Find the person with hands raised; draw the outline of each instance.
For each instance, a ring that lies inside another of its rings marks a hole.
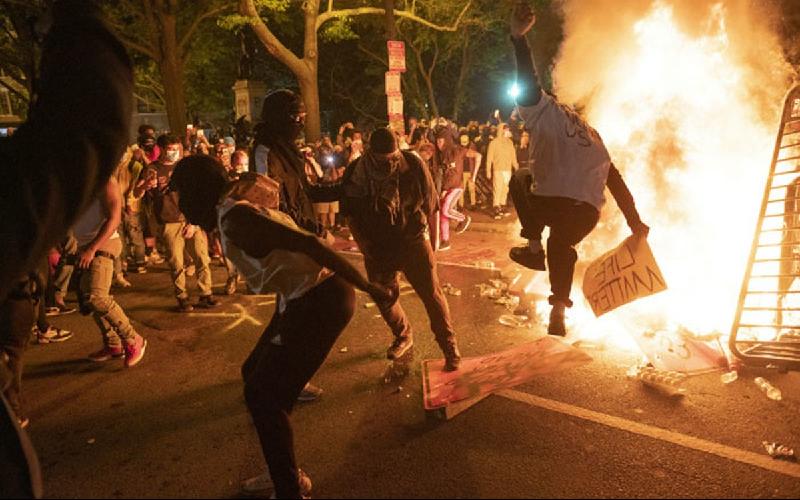
[[[637,237],[647,237],[650,228],[642,222],[631,194],[610,156],[598,132],[584,121],[575,111],[543,92],[526,37],[536,23],[536,16],[526,1],[520,1],[515,6],[510,22],[510,32],[517,65],[517,110],[530,134],[530,169],[519,169],[508,184],[522,227],[521,236],[529,241],[527,245],[511,248],[510,259],[526,267],[537,270],[549,270],[552,295],[548,298],[552,307],[548,329],[549,335],[566,336],[565,309],[573,305],[570,295],[577,256],[575,248],[597,225],[605,200],[604,191],[607,186],[624,215],[631,230]],[[541,241],[544,226],[550,227],[546,253]]]

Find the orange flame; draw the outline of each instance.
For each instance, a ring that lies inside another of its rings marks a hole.
[[[565,4],[566,36],[555,72],[556,90],[560,101],[577,103],[589,122],[599,131],[634,196],[643,219],[652,228],[650,243],[670,288],[667,292],[639,301],[596,320],[587,305],[577,304],[570,317],[580,337],[609,337],[617,344],[627,348],[634,345],[627,333],[641,333],[644,329],[683,326],[700,333],[728,330],[732,321],[769,167],[783,96],[788,86],[789,69],[781,55],[777,38],[769,31],[765,16],[740,15],[748,3],[739,1],[721,2],[585,2],[576,0]],[[579,248],[582,261],[588,262],[619,243],[628,233],[614,202],[610,199],[598,227]],[[576,273],[576,285],[582,278],[582,269]]]

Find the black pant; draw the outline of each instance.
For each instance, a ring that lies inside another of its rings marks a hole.
[[[18,283],[8,298],[0,304],[0,355],[5,356],[0,361],[0,387],[3,391],[3,396],[0,402],[0,498],[41,497],[41,475],[34,451],[24,431],[18,428],[16,421],[20,417],[22,403],[20,397],[23,366],[23,357],[29,341],[35,318],[35,306],[32,292],[37,292],[32,280],[27,279]]]
[[[10,383],[4,392],[6,398],[13,411],[22,419],[22,408],[21,387],[23,367],[23,358],[31,337],[31,330],[36,319],[37,305],[41,305],[41,299],[40,290],[33,279],[20,282],[7,300],[0,305],[0,351],[8,357],[8,366],[11,377]]]
[[[264,455],[275,489],[277,498],[300,498],[298,475],[293,443],[293,432],[289,418],[299,394],[323,363],[339,336],[352,318],[355,308],[355,295],[353,287],[337,276],[333,276],[301,297],[290,302],[283,313],[276,312],[255,348],[241,368],[245,384],[245,398],[258,433]]]
[[[391,256],[365,254],[365,266],[369,280],[382,285],[397,293],[399,289],[398,274],[401,270],[424,304],[430,321],[431,328],[440,347],[454,341],[455,335],[452,325],[448,303],[439,283],[434,254],[429,242],[421,237],[418,240],[404,244],[393,251]],[[380,311],[384,319],[392,331],[393,335],[398,338],[411,336],[412,329],[406,314],[397,300],[388,308]]]
[[[547,243],[547,260],[552,294],[549,300],[552,305],[557,300],[571,307],[573,303],[570,298],[577,253],[573,247],[581,241],[593,230],[599,219],[599,211],[592,205],[569,198],[536,196],[531,193],[532,175],[528,169],[519,169],[512,177],[509,186],[509,191],[517,211],[522,227],[521,236],[529,240],[540,241],[545,226],[550,226],[550,233]]]

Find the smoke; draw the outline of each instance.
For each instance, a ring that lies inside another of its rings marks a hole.
[[[556,63],[555,82],[557,92],[562,100],[588,106],[595,95],[619,83],[612,69],[625,62],[626,49],[633,43],[634,26],[654,9],[665,8],[670,9],[677,29],[693,39],[714,34],[719,28],[720,21],[724,23],[733,61],[741,65],[751,78],[746,84],[748,95],[759,100],[756,104],[772,111],[776,102],[773,89],[786,90],[791,70],[781,55],[780,41],[775,31],[781,13],[774,3],[756,2],[748,0],[593,0],[564,0],[562,6],[565,22],[563,43]],[[763,116],[764,120],[774,116]]]
[[[643,302],[622,316],[660,318],[704,330],[725,330],[732,320],[769,168],[783,98],[791,83],[793,72],[783,57],[775,29],[780,13],[763,2],[744,0],[565,0],[562,5],[565,37],[554,68],[554,90],[560,100],[581,109],[588,121],[599,131],[635,197],[644,221],[652,227],[650,242],[670,286],[669,292]],[[618,244],[627,231],[613,200],[605,207],[600,227],[580,250],[587,261]]]

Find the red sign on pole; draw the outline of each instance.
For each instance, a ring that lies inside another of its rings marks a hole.
[[[387,41],[389,67],[389,71],[396,72],[406,72],[405,53],[405,46],[403,41]]]

